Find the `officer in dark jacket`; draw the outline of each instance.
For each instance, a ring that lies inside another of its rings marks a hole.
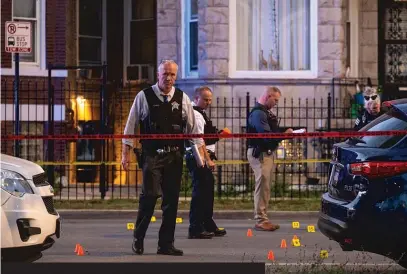
[[[360,114],[355,121],[354,130],[358,131],[359,130],[384,113],[385,112],[381,110],[380,103],[377,101],[373,101],[371,100],[366,103],[366,108],[362,110]]]
[[[139,207],[132,249],[136,254],[141,255],[144,251],[144,240],[155,206],[158,197],[162,197],[162,222],[159,233],[157,254],[183,256],[183,251],[174,247],[174,237],[183,164],[184,146],[184,140],[150,139],[141,140],[142,148],[142,153],[138,158],[138,163],[142,166],[143,176],[142,189],[139,200]],[[196,134],[194,111],[191,102],[186,94],[173,86],[177,76],[178,66],[173,60],[164,60],[158,68],[158,83],[138,93],[132,105],[125,129],[123,134],[134,135],[140,123],[140,134],[177,134],[184,133]],[[133,145],[133,139],[123,139],[123,147],[122,164],[125,170],[128,170],[130,149]],[[193,140],[193,143],[199,145],[199,140]]]
[[[274,164],[274,154],[281,140],[269,138],[259,138],[255,139],[249,138],[248,144],[247,158],[255,176],[255,183],[254,204],[255,214],[254,218],[256,222],[255,229],[261,231],[273,231],[279,228],[279,225],[270,223],[267,215],[267,211],[270,198],[270,186],[273,174]],[[280,133],[278,119],[270,110],[278,103],[281,96],[281,91],[275,87],[266,87],[264,92],[249,115],[247,123],[247,133]],[[286,130],[286,133],[291,133],[294,131],[291,128]]]
[[[213,219],[214,187],[214,177],[212,172],[215,166],[213,160],[216,160],[215,145],[219,139],[209,138],[204,138],[204,144],[201,146],[203,154],[203,160],[207,164],[202,167],[198,167],[194,156],[189,149],[186,154],[186,160],[187,166],[192,177],[192,195],[189,218],[190,223],[188,237],[190,239],[208,239],[214,236],[224,236],[227,232],[223,229],[219,229]],[[211,105],[212,99],[212,90],[208,87],[204,86],[196,89],[194,99],[195,120],[198,134],[215,134],[221,132],[214,126],[205,111]]]

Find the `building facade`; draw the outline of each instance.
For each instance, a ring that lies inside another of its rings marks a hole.
[[[284,112],[279,114],[282,118],[281,125],[285,127],[301,127],[306,122],[308,132],[326,128],[327,97],[330,92],[335,102],[342,104],[356,92],[354,85],[342,92],[333,93],[333,79],[354,79],[370,77],[374,85],[381,84],[385,93],[406,98],[404,88],[407,84],[405,54],[407,9],[406,2],[386,0],[114,0],[2,0],[1,25],[2,30],[7,20],[30,20],[34,26],[33,53],[23,55],[20,72],[22,83],[20,95],[22,108],[21,132],[41,135],[47,132],[48,73],[47,64],[63,64],[72,68],[53,71],[52,82],[55,87],[55,121],[60,133],[93,133],[100,124],[100,100],[102,77],[102,65],[106,64],[106,127],[110,133],[122,134],[134,96],[146,85],[156,82],[156,69],[162,59],[174,59],[179,65],[177,85],[191,96],[195,86],[208,85],[213,89],[215,97],[226,99],[214,102],[214,116],[219,117],[219,109],[225,113],[218,121],[218,127],[228,126],[234,132],[244,132],[245,108],[242,115],[227,108],[223,102],[246,100],[250,95],[250,104],[260,95],[266,85],[274,85],[280,88],[287,103],[287,110],[297,109],[296,119]],[[14,62],[11,54],[5,52],[4,30],[1,37],[2,117],[2,134],[13,132],[14,117],[11,113],[13,98]],[[96,143],[66,142],[60,145],[54,160],[67,161],[98,161],[100,148]],[[36,141],[35,146],[31,143],[23,143],[22,156],[36,155],[46,149],[46,142]],[[113,140],[108,145],[107,161],[120,162],[121,140]],[[108,177],[117,184],[141,179],[131,173],[121,173],[117,167]],[[99,171],[83,167],[67,171],[70,182],[87,181],[78,178],[79,173],[94,172],[97,182]],[[342,129],[352,125],[353,117],[340,113],[330,129]],[[301,112],[308,104],[306,99],[326,110],[311,118]],[[240,153],[241,141],[236,141],[220,146],[219,153]],[[2,142],[2,151],[12,154],[12,145]],[[94,68],[80,68],[90,65]]]
[[[65,13],[68,0],[55,1],[37,0],[3,0],[1,4],[1,124],[2,134],[14,134],[14,99],[13,84],[15,77],[15,69],[14,54],[5,52],[5,21],[27,21],[31,23],[32,27],[31,53],[20,54],[20,90],[19,94],[20,112],[20,132],[27,135],[32,134],[42,135],[47,133],[48,107],[48,90],[47,86],[48,76],[47,64],[66,64],[66,36],[66,26]],[[21,141],[21,156],[25,158],[44,160],[43,152],[46,148],[43,141],[35,140],[29,142]],[[56,91],[55,95],[57,99],[54,103],[56,127],[57,134],[64,127],[65,115],[65,105],[60,92]],[[67,76],[66,69],[52,72],[51,78],[52,84],[59,85]],[[2,141],[2,153],[14,154],[14,143],[9,141]],[[62,158],[66,151],[65,147],[57,144],[55,150]]]

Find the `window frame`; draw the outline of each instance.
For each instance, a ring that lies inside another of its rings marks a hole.
[[[38,14],[39,18],[39,22],[36,27],[39,28],[39,32],[37,32],[37,45],[39,57],[38,59],[39,61],[36,65],[31,62],[19,62],[20,68],[19,67],[20,76],[44,77],[48,77],[48,73],[46,61],[46,0],[37,0],[40,6]],[[12,55],[11,68],[1,68],[0,75],[3,76],[15,76],[15,65],[14,58]],[[67,77],[67,70],[52,70],[52,77]],[[11,13],[12,19],[13,5],[13,0]]]
[[[12,1],[12,12],[11,10],[12,21],[19,20],[28,22],[36,21],[35,38],[35,53],[34,51],[35,61],[33,62],[23,61],[22,62],[20,58],[20,65],[25,66],[34,66],[39,67],[41,62],[41,53],[40,55],[41,47],[40,49],[41,44],[41,40],[42,36],[41,29],[42,8],[41,5],[43,1],[39,0],[35,0],[36,10],[36,15],[35,19],[27,17],[18,17],[14,16],[14,9],[15,1]],[[15,59],[14,57],[15,53],[12,53],[12,56],[13,64]]]
[[[195,70],[190,70],[190,53],[191,49],[190,44],[190,39],[188,39],[190,36],[190,28],[189,26],[191,22],[198,22],[198,40],[197,49],[199,42],[199,14],[196,19],[191,19],[191,7],[190,0],[182,0],[181,3],[182,17],[181,15],[182,23],[181,33],[182,39],[182,47],[181,51],[182,61],[182,78],[198,78],[198,73],[199,67]],[[198,59],[198,66],[199,64],[199,57]]]
[[[102,2],[102,26],[101,47],[101,64],[99,65],[103,65],[105,61],[106,63],[107,58],[106,39],[107,30],[106,21],[106,4],[107,6],[106,0],[101,0]],[[79,8],[79,4],[80,0],[79,0],[77,1],[76,2],[76,19],[77,17],[76,23],[77,21],[76,28],[76,58],[77,62],[76,62],[79,67],[80,63],[79,54],[80,50],[80,45],[79,41],[81,37],[88,38],[98,38],[98,36],[80,35],[80,21]]]
[[[237,0],[229,0],[229,73],[229,78],[241,78],[264,79],[314,79],[318,77],[318,0],[310,0],[310,66],[310,70],[286,71],[265,71],[237,70],[237,49],[236,45],[237,41]]]
[[[135,66],[138,64],[131,64],[131,36],[131,29],[130,25],[133,20],[132,13],[132,0],[126,0],[123,4],[123,62],[123,83],[127,84],[128,83],[134,81],[139,81],[137,80],[132,80],[128,79],[127,67],[131,66]],[[153,65],[153,67],[149,67],[149,78],[154,79],[156,71],[156,65]],[[142,76],[141,70],[143,66],[149,66],[149,64],[139,64],[139,76]],[[158,5],[157,3],[154,5]]]
[[[359,1],[349,1],[348,16],[348,21],[350,24],[350,41],[348,41],[350,46],[350,77],[355,77],[355,78],[359,77],[359,65],[360,59],[359,61],[360,43],[359,45],[360,39],[359,23],[360,19],[360,6]]]

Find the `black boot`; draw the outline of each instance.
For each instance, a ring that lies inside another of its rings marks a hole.
[[[181,256],[183,255],[183,251],[179,249],[175,248],[172,244],[172,246],[166,247],[158,247],[157,252],[157,254],[166,255],[177,256]]]
[[[219,237],[226,235],[226,231],[225,229],[221,229],[217,228],[214,232],[213,230],[214,236]]]
[[[211,232],[204,231],[200,233],[192,233],[190,232],[188,236],[188,239],[211,239],[215,234]]]
[[[143,240],[139,240],[135,239],[133,241],[132,248],[133,252],[138,255],[142,255],[144,251],[144,247]]]

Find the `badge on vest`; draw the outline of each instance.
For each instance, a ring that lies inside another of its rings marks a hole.
[[[175,100],[172,104],[172,111],[174,111],[174,109],[180,110],[179,109],[179,105]]]

